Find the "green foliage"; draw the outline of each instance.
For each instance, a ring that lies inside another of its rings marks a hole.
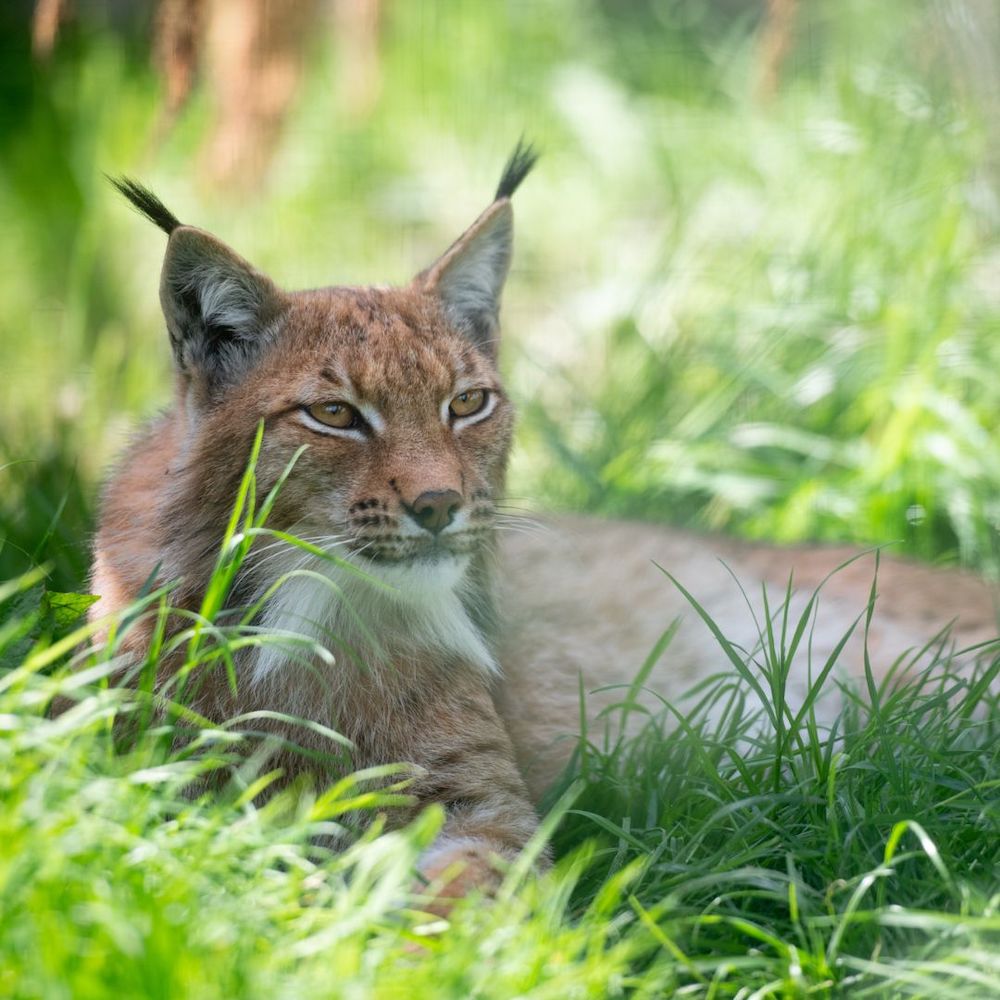
[[[270,754],[296,745],[253,728],[263,711],[218,724],[198,717],[184,702],[208,670],[223,670],[236,685],[235,654],[243,647],[295,638],[264,632],[225,608],[231,584],[274,502],[275,491],[258,501],[255,474],[258,433],[202,606],[177,633],[166,633],[169,588],[151,592],[112,622],[79,624],[91,596],[41,593],[39,570],[0,586],[0,729],[0,992],[11,997],[430,997],[701,996],[986,996],[998,973],[1000,878],[1000,694],[1000,662],[987,648],[974,671],[954,669],[944,641],[929,666],[906,681],[874,682],[886,665],[870,668],[864,699],[847,687],[833,725],[820,723],[816,709],[838,654],[818,666],[806,703],[793,711],[783,698],[792,660],[809,643],[817,606],[813,599],[792,619],[783,595],[766,596],[758,646],[749,656],[689,597],[734,668],[654,713],[641,694],[676,631],[670,626],[597,731],[585,732],[545,814],[538,839],[510,869],[494,902],[468,898],[445,920],[428,916],[413,865],[441,827],[441,809],[429,809],[401,829],[385,831],[394,809],[408,804],[406,768],[392,765],[344,776],[349,741],[311,721],[281,719],[327,735],[331,782],[280,787]],[[130,630],[153,624],[149,653],[126,688],[113,683]],[[553,841],[558,863],[541,877],[530,870],[544,839]],[[152,671],[167,657],[177,667],[171,682],[152,689]],[[299,637],[304,654],[323,656],[322,648]]]
[[[1000,660],[988,649],[973,675],[960,675],[946,654],[904,684],[893,678],[877,686],[869,670],[865,695],[845,687],[843,709],[831,728],[818,723],[815,709],[833,662],[819,666],[805,704],[793,714],[783,700],[784,685],[796,650],[808,641],[812,608],[790,622],[778,600],[760,636],[758,657],[746,658],[688,594],[736,670],[704,684],[681,703],[652,715],[629,688],[607,716],[647,715],[637,735],[624,739],[617,724],[582,742],[573,771],[584,779],[584,790],[556,834],[556,846],[569,850],[597,828],[601,840],[576,891],[585,900],[621,872],[629,872],[629,903],[692,981],[692,995],[731,995],[759,988],[762,996],[798,996],[826,988],[860,996],[986,996],[995,994],[1000,811],[995,793],[1000,767],[998,744]],[[960,926],[972,935],[961,942],[953,935]]]
[[[179,682],[155,694],[141,679],[129,689],[110,685],[123,638],[145,617],[165,621],[167,595],[160,591],[125,613],[101,638],[86,624],[55,641],[41,636],[0,680],[0,990],[8,997],[441,997],[690,996],[988,996],[998,973],[1000,878],[1000,699],[996,693],[1000,659],[958,674],[945,654],[910,681],[844,692],[843,708],[831,728],[816,721],[821,671],[801,711],[783,708],[783,687],[794,651],[810,639],[811,605],[791,621],[778,595],[754,659],[736,652],[719,624],[705,618],[736,670],[706,682],[683,702],[653,713],[640,702],[641,688],[673,636],[670,628],[600,730],[586,733],[546,813],[541,836],[553,839],[558,861],[545,876],[530,873],[531,852],[511,868],[495,902],[469,898],[445,921],[426,915],[412,866],[440,828],[442,813],[433,808],[402,829],[385,832],[385,821],[406,798],[406,771],[389,766],[334,780],[329,788],[301,784],[258,798],[280,775],[267,763],[275,744],[253,730],[253,716],[216,726],[184,708],[185,682],[208,670],[225,670],[240,646],[277,640],[207,604],[179,635],[154,640],[151,657],[180,656]],[[29,576],[0,589],[0,658],[32,630],[16,604],[36,584]],[[240,553],[238,531],[224,544],[210,593],[224,595]],[[252,526],[258,515],[247,487],[232,524]],[[623,725],[638,712],[646,716],[636,736],[622,737]],[[330,731],[331,759],[343,750],[343,738]]]

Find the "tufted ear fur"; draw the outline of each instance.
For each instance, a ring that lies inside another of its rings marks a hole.
[[[161,275],[160,298],[177,365],[182,373],[205,382],[210,393],[214,394],[239,380],[253,364],[260,352],[272,342],[285,304],[284,297],[272,281],[210,234],[195,228],[180,226],[171,233]]]
[[[241,378],[274,336],[287,300],[272,282],[214,236],[196,228],[184,226],[153,193],[130,178],[108,178],[118,191],[143,215],[170,236],[161,275],[160,297],[178,370],[196,390],[203,403],[209,401],[221,391]]]
[[[513,232],[513,215],[510,198],[538,158],[531,147],[519,142],[506,165],[493,202],[463,235],[429,268],[416,277],[415,284],[426,292],[438,296],[451,323],[489,356],[495,356],[497,351],[500,299],[511,261]]]

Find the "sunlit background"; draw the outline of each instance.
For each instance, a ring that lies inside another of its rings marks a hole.
[[[584,509],[780,540],[827,539],[890,542],[923,558],[997,572],[1000,513],[1000,15],[989,0],[346,0],[162,0],[158,3],[4,0],[0,58],[0,577],[48,561],[56,590],[84,586],[100,478],[139,420],[171,402],[169,351],[156,295],[164,237],[125,206],[102,176],[127,172],[152,186],[182,220],[212,230],[286,287],[405,281],[441,251],[488,203],[505,157],[523,133],[544,153],[537,169],[516,196],[516,260],[504,303],[505,367],[522,416],[511,484],[512,502],[530,507]]]

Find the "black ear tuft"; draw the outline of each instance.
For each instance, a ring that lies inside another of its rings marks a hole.
[[[110,183],[145,217],[156,225],[168,235],[181,226],[180,222],[155,194],[137,182],[127,177],[122,176],[117,178],[108,176]]]
[[[514,150],[506,164],[495,195],[495,201],[504,198],[510,198],[538,160],[538,154],[530,143],[525,143],[523,137],[518,142]]]
[[[210,394],[219,392],[239,381],[256,362],[261,353],[274,343],[287,302],[273,282],[212,235],[192,227],[181,227],[172,234],[168,243],[161,276],[160,297],[178,367],[183,372],[201,377]]]

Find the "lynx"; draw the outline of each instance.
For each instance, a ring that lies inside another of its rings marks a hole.
[[[258,625],[313,638],[333,655],[304,658],[300,647],[271,644],[242,653],[235,692],[222,674],[202,678],[193,707],[212,720],[260,710],[318,721],[350,739],[352,767],[402,761],[419,767],[411,790],[420,804],[442,803],[447,817],[440,836],[420,863],[425,877],[446,879],[451,894],[494,883],[497,859],[512,859],[537,829],[535,804],[570,754],[580,690],[629,681],[667,625],[681,621],[648,684],[669,699],[726,664],[699,616],[659,568],[672,571],[732,638],[751,652],[757,627],[733,576],[753,594],[768,583],[782,593],[793,571],[797,604],[853,553],[835,548],[782,549],[698,536],[662,527],[573,517],[551,518],[543,531],[522,532],[501,512],[514,413],[497,368],[500,300],[512,255],[512,196],[536,160],[530,148],[519,145],[506,165],[493,202],[443,255],[404,287],[333,287],[287,293],[209,233],[181,223],[152,193],[126,178],[115,184],[137,209],[169,236],[159,291],[176,370],[174,406],[141,431],[106,488],[95,549],[93,581],[97,618],[127,608],[151,578],[179,582],[172,599],[180,608],[198,608],[260,421],[265,428],[256,471],[259,494],[269,491],[304,444],[277,498],[268,525],[310,541],[318,553],[271,541],[252,550],[228,597],[232,607],[260,606]],[[993,637],[996,621],[991,590],[974,576],[884,558],[869,645],[873,660],[882,670],[954,619],[953,640],[964,647]],[[868,604],[873,560],[860,560],[828,579],[809,653],[820,663]],[[318,752],[331,750],[324,736],[272,722],[274,732]],[[809,656],[801,655],[789,678],[788,699],[801,701],[809,680]],[[280,752],[286,778],[323,768],[306,755]],[[860,639],[854,638],[841,658],[848,669],[861,669]],[[128,639],[136,651],[148,641],[150,626],[139,626]],[[593,715],[613,694],[588,701]]]

